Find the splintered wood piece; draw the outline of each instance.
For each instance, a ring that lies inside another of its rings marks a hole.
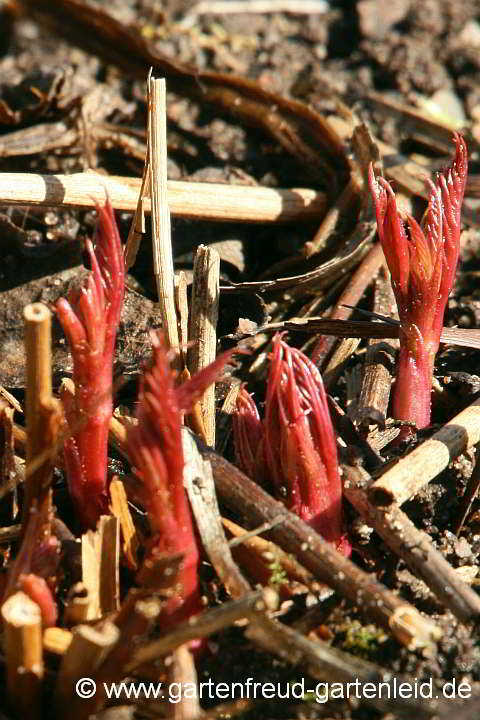
[[[161,604],[157,597],[136,600],[124,620],[117,639],[112,645],[104,658],[93,671],[88,673],[88,677],[94,679],[97,691],[94,695],[87,698],[73,697],[69,707],[68,717],[72,720],[86,720],[101,710],[108,700],[104,689],[105,685],[117,682],[127,674],[127,667],[142,637],[148,633],[160,614]]]
[[[179,344],[178,330],[174,294],[174,275],[171,236],[170,210],[168,204],[167,181],[167,148],[166,125],[166,83],[164,79],[156,79],[149,75],[148,82],[148,134],[150,185],[152,216],[153,268],[156,281],[159,305],[161,313],[164,335],[169,347],[177,352]]]
[[[215,249],[201,245],[197,249],[193,272],[192,298],[189,329],[189,339],[192,344],[188,351],[188,362],[189,372],[193,375],[214,361],[216,356],[216,327],[218,319],[220,263],[220,256]],[[201,404],[207,444],[215,446],[215,384],[213,383],[204,393]]]
[[[113,515],[119,519],[123,541],[123,551],[129,567],[135,571],[138,567],[137,554],[139,543],[134,523],[129,509],[127,496],[123,482],[115,477],[111,482],[109,488],[111,503],[111,510]]]
[[[188,333],[188,311],[187,288],[187,278],[184,271],[179,271],[175,276],[175,299],[178,321],[179,341],[180,345],[179,349],[183,367],[184,369],[187,365]]]
[[[111,516],[102,516],[99,520],[95,531],[91,530],[82,535],[82,581],[88,593],[89,603],[86,619],[95,619],[106,615],[119,609],[119,536],[120,524],[118,518]]]
[[[53,654],[51,655],[63,656],[66,652],[72,641],[72,632],[66,629],[53,626],[55,627],[46,628],[43,635],[43,643],[44,651]]]
[[[365,363],[362,388],[356,412],[356,418],[361,425],[377,424],[383,428],[386,422],[392,379],[392,374],[395,352],[398,347],[398,341],[389,341],[369,340]],[[388,272],[384,264],[380,269],[375,285],[373,311],[379,315],[394,317],[396,305]]]
[[[120,630],[111,621],[106,621],[100,629],[85,625],[80,625],[73,629],[69,646],[63,656],[57,676],[54,697],[55,708],[58,715],[67,717],[69,704],[75,696],[75,684],[81,677],[91,677],[97,668],[120,637]]]
[[[394,503],[385,508],[374,507],[369,501],[365,489],[371,481],[369,475],[359,468],[343,466],[344,478],[344,494],[369,525],[373,527],[395,554],[403,559],[409,568],[424,581],[438,599],[463,623],[477,622],[480,617],[480,596],[462,580],[444,557],[435,547],[426,533],[417,529],[405,513]]]
[[[480,442],[480,398],[477,398],[474,402],[456,416],[429,439],[425,441],[410,453],[401,459],[370,486],[368,490],[368,498],[373,505],[385,507],[393,503],[400,505],[412,497],[445,469],[449,463],[467,449]]]
[[[234,599],[239,599],[251,590],[249,583],[243,576],[232,556],[223,528],[219,512],[211,468],[207,459],[202,458],[194,441],[188,430],[182,429],[182,441],[185,459],[184,476],[184,481],[197,528],[201,538],[203,546],[218,576]]]
[[[4,648],[6,664],[7,693],[10,705],[18,716],[27,720],[34,720],[40,716],[41,710],[41,686],[44,672],[43,659],[42,624],[41,612],[38,605],[22,592],[17,592],[9,597],[3,604],[1,610],[4,632]]]

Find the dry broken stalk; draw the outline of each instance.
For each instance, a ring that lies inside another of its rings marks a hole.
[[[17,592],[9,597],[2,605],[1,614],[3,622],[6,669],[7,694],[10,706],[17,716],[26,720],[35,720],[40,717],[41,699],[41,686],[44,670],[43,663],[42,620],[40,608],[26,595],[22,592]]]
[[[101,627],[97,628],[86,625],[79,625],[73,629],[70,643],[62,658],[56,681],[54,700],[56,711],[62,716],[67,716],[70,702],[75,698],[75,684],[81,677],[89,677],[103,661],[107,654],[119,639],[120,633],[118,627],[109,621],[105,621]]]
[[[82,535],[81,544],[82,570],[82,582],[87,592],[88,601],[86,620],[91,620],[104,617],[118,610],[120,593],[119,580],[119,556],[120,552],[119,537],[120,524],[117,517],[106,515],[100,517],[95,531],[91,530]]]
[[[191,375],[213,362],[216,356],[216,343],[217,339],[216,330],[219,304],[220,256],[215,249],[200,245],[197,249],[194,263],[191,308],[188,337],[192,344],[188,352],[188,367]],[[201,408],[206,441],[211,447],[215,446],[215,387],[213,383],[204,393],[201,403]]]
[[[431,392],[434,361],[439,346],[445,308],[454,283],[460,244],[460,215],[467,175],[467,149],[463,137],[454,133],[456,153],[450,168],[437,176],[435,184],[429,180],[429,198],[423,229],[412,216],[407,215],[404,222],[397,209],[395,196],[389,183],[382,178],[376,178],[371,166],[369,180],[376,211],[378,231],[392,279],[400,320],[400,351],[397,367],[393,406],[394,418],[414,423],[418,429],[429,425],[431,412]]]
[[[197,572],[199,553],[184,485],[184,458],[181,433],[183,412],[190,409],[216,377],[223,366],[232,353],[228,352],[218,357],[214,363],[200,371],[187,382],[176,386],[162,335],[152,335],[153,353],[153,363],[151,368],[145,372],[141,387],[136,424],[130,424],[127,429],[127,443],[129,455],[138,477],[137,492],[139,499],[147,510],[153,535],[149,558],[183,556],[182,566],[178,576],[178,591],[169,599],[163,614],[165,623],[172,623],[181,618],[187,617],[200,609],[200,601]]]
[[[386,506],[395,502],[400,505],[412,497],[448,466],[450,462],[467,449],[480,442],[480,398],[477,398],[473,403],[463,410],[431,437],[402,458],[371,485],[368,490],[368,496],[373,505]]]
[[[169,348],[178,350],[179,340],[174,294],[174,277],[170,215],[167,190],[167,148],[166,125],[166,84],[164,79],[155,79],[149,75],[147,84],[148,90],[148,167],[150,174],[150,189],[152,212],[153,269],[156,281],[159,305],[162,319],[162,325]]]
[[[250,587],[237,566],[234,560],[222,526],[211,468],[209,462],[202,457],[191,434],[187,428],[182,428],[182,446],[185,459],[184,482],[194,517],[197,530],[202,542],[202,545],[220,580],[233,598],[239,599],[250,591]]]
[[[56,449],[55,442],[55,432],[60,426],[60,413],[52,395],[51,372],[51,314],[48,308],[39,302],[24,307],[25,333],[25,347],[27,362],[27,382],[26,405],[27,427],[27,454],[26,491],[23,516],[25,526],[30,512],[33,507],[41,514],[45,532],[49,534],[52,510],[51,505],[51,476]],[[30,469],[32,463],[47,447],[52,449],[53,457],[46,458],[44,463],[33,472]]]
[[[4,600],[21,588],[40,607],[44,626],[54,625],[57,617],[56,605],[47,580],[54,580],[59,558],[59,544],[50,531],[53,513],[51,495],[51,479],[56,449],[56,435],[59,430],[61,414],[58,403],[52,396],[51,377],[51,314],[47,307],[39,303],[26,306],[24,311],[27,366],[27,450],[26,493],[23,517],[21,546],[15,559],[9,568],[4,596]]]
[[[266,187],[168,180],[167,184],[168,201],[172,215],[188,219],[228,222],[263,223],[295,223],[317,221],[323,217],[327,204],[326,194],[309,188],[278,189]],[[90,171],[86,173],[74,173],[70,175],[53,174],[45,175],[33,173],[0,173],[0,205],[54,207],[70,207],[91,208],[103,202],[107,192],[114,210],[135,211],[142,188],[142,180],[136,177],[104,176]],[[148,214],[151,210],[150,197],[142,199],[142,207]],[[144,231],[141,226],[136,229]]]
[[[73,399],[68,392],[63,395],[66,417],[71,432],[65,441],[64,450],[69,488],[78,516],[85,527],[95,527],[98,517],[108,509],[107,486],[107,460],[108,426],[112,413],[112,375],[116,332],[123,304],[124,290],[124,262],[121,242],[111,206],[108,199],[106,205],[98,208],[99,218],[96,234],[96,250],[88,239],[86,245],[92,270],[87,279],[78,287],[69,289],[68,301],[63,298],[57,302],[56,311],[69,343],[73,359],[73,375],[75,386],[75,394]]]
[[[356,418],[360,425],[366,429],[371,424],[376,424],[383,428],[387,417],[391,389],[393,360],[396,343],[369,339],[365,361],[362,387],[356,412]],[[386,266],[383,265],[376,280],[374,294],[373,311],[384,316],[391,317],[395,303]]]

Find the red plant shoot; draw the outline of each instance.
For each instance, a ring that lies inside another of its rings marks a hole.
[[[106,207],[97,207],[99,218],[96,233],[96,246],[94,251],[91,240],[87,240],[86,247],[92,270],[85,282],[79,287],[71,289],[67,300],[63,298],[57,302],[56,313],[67,337],[73,357],[73,377],[75,385],[75,397],[63,396],[65,411],[70,433],[64,444],[64,452],[70,493],[81,522],[85,527],[94,528],[101,514],[107,511],[107,457],[108,427],[112,412],[112,375],[116,332],[122,310],[124,294],[124,262],[121,241],[111,205],[107,199]]]
[[[263,447],[263,426],[255,402],[244,386],[242,386],[237,396],[235,413],[232,415],[236,462],[248,476],[260,483],[263,481],[262,453]]]
[[[137,494],[139,499],[147,511],[153,535],[150,551],[150,558],[183,555],[182,567],[177,577],[178,591],[168,600],[164,614],[165,622],[171,624],[198,612],[201,606],[197,575],[199,558],[199,552],[187,496],[183,483],[184,458],[181,433],[183,413],[191,409],[194,403],[201,398],[206,388],[215,380],[226,361],[231,357],[232,351],[222,354],[212,363],[183,384],[176,386],[174,374],[170,368],[162,334],[152,334],[153,360],[152,367],[144,373],[140,393],[136,424],[128,426],[127,439],[129,456],[139,480]]]
[[[369,176],[370,187],[375,206],[379,236],[390,272],[400,320],[400,347],[393,404],[393,414],[396,419],[412,422],[420,429],[429,425],[431,412],[431,392],[434,362],[439,345],[446,305],[454,283],[460,243],[460,215],[467,175],[467,148],[462,136],[454,134],[455,159],[447,170],[437,176],[435,183],[429,181],[428,206],[422,228],[412,216],[401,217],[397,209],[395,196],[389,183],[382,178],[375,178],[372,167]]]
[[[309,524],[326,540],[336,545],[337,549],[348,555],[351,549],[343,530],[342,503],[342,484],[339,471],[335,436],[328,408],[326,395],[320,373],[314,364],[299,350],[291,347],[277,335],[274,339],[269,371],[263,431],[259,430],[257,422],[258,414],[252,408],[253,399],[247,403],[244,395],[240,395],[237,406],[239,413],[234,425],[234,435],[236,451],[243,469],[252,475],[252,447],[257,447],[255,453],[257,469],[259,462],[266,478],[272,481],[277,495],[287,507]],[[244,437],[249,433],[249,428],[253,428],[249,446]]]

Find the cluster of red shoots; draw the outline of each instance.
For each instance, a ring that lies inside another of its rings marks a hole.
[[[233,427],[237,462],[246,474],[263,484],[271,483],[277,496],[287,506],[340,551],[348,555],[351,549],[343,529],[342,504],[342,482],[339,471],[336,441],[321,375],[309,358],[299,350],[291,347],[278,335],[274,337],[268,378],[264,421],[261,421],[253,399],[244,387],[239,393]]]
[[[343,529],[342,504],[342,484],[338,465],[336,441],[320,372],[308,358],[277,335],[273,340],[264,417],[262,422],[253,400],[244,387],[240,392],[233,424],[237,462],[249,476],[264,484],[271,483],[282,502],[346,555],[351,549]],[[394,417],[425,427],[430,422],[430,399],[434,359],[439,346],[445,308],[454,281],[459,252],[460,214],[467,174],[467,149],[462,136],[454,135],[456,154],[451,167],[429,184],[429,198],[423,229],[409,214],[403,219],[398,213],[395,196],[389,184],[370,170],[370,186],[375,205],[379,235],[391,274],[400,320],[400,349],[394,401]],[[64,395],[65,411],[70,430],[64,448],[70,493],[83,526],[94,527],[100,515],[107,511],[107,457],[108,427],[112,412],[112,382],[115,339],[124,297],[124,264],[120,237],[109,202],[99,212],[95,251],[89,240],[86,246],[92,269],[86,281],[57,304],[57,313],[72,350],[75,396]],[[178,577],[178,590],[167,603],[165,614],[171,622],[199,610],[198,571],[199,552],[183,480],[184,462],[181,433],[182,419],[216,377],[231,353],[226,353],[186,383],[176,385],[162,336],[153,334],[153,363],[142,379],[136,423],[128,427],[128,450],[138,481],[137,495],[148,512],[153,536],[148,557],[153,560],[181,555],[183,559]],[[41,579],[25,575],[21,581],[32,595],[45,593]]]
[[[460,245],[460,215],[467,177],[467,148],[462,136],[454,134],[455,157],[450,167],[437,176],[435,183],[428,181],[429,189],[428,206],[422,228],[412,216],[399,214],[393,189],[385,179],[376,177],[370,167],[370,187],[374,202],[379,236],[390,272],[400,320],[400,346],[393,403],[393,417],[414,424],[418,428],[429,426],[431,413],[431,393],[434,363],[439,346],[446,304],[454,283]]]

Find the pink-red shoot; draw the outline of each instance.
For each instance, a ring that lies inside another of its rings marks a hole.
[[[112,412],[112,381],[115,340],[123,304],[124,292],[124,262],[121,241],[111,205],[107,200],[105,207],[98,207],[99,220],[97,225],[95,251],[91,241],[87,239],[86,248],[91,264],[91,273],[82,285],[69,291],[68,300],[61,298],[56,305],[56,313],[67,337],[73,359],[73,377],[75,385],[75,396],[63,395],[66,416],[70,431],[64,446],[64,452],[70,493],[81,522],[85,527],[95,527],[99,516],[107,510],[107,457],[108,427]]]
[[[336,545],[337,549],[348,555],[351,549],[343,529],[342,504],[342,483],[339,472],[335,434],[332,425],[321,375],[315,365],[299,350],[291,347],[278,335],[274,338],[268,379],[264,422],[260,423],[253,401],[243,389],[239,396],[238,411],[234,426],[234,435],[236,451],[242,469],[253,478],[262,474],[273,483],[277,497],[328,541]]]
[[[153,536],[151,542],[149,559],[183,556],[182,566],[177,577],[178,589],[168,601],[164,614],[164,624],[172,624],[197,612],[201,608],[198,580],[199,549],[193,526],[190,508],[183,482],[184,459],[181,434],[183,412],[191,409],[194,403],[201,398],[206,388],[214,382],[226,361],[231,357],[232,351],[222,354],[210,365],[179,386],[175,386],[175,378],[170,366],[162,334],[152,335],[153,349],[153,366],[145,372],[141,386],[137,414],[137,423],[128,427],[127,440],[129,456],[139,481],[136,494],[147,511]]]
[[[462,136],[454,134],[455,156],[450,167],[438,175],[434,183],[429,181],[428,207],[421,227],[411,215],[401,216],[397,209],[395,195],[389,183],[382,178],[376,178],[371,167],[369,181],[376,212],[378,232],[390,272],[400,320],[400,348],[393,404],[393,414],[396,419],[412,422],[420,429],[429,425],[431,413],[431,392],[434,362],[439,345],[446,305],[454,283],[460,244],[460,215],[467,175],[467,148]]]

